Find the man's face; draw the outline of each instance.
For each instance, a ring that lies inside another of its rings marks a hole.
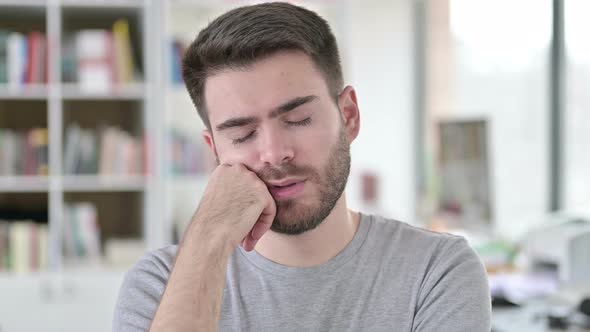
[[[347,88],[339,98],[338,103],[330,96],[326,82],[309,57],[302,52],[280,52],[243,69],[229,69],[208,78],[205,87],[205,96],[212,132],[205,131],[205,139],[216,155],[219,163],[230,164],[241,163],[256,173],[266,184],[276,203],[277,213],[271,229],[276,232],[288,234],[299,234],[316,227],[328,216],[344,190],[349,173],[350,161],[349,145],[358,130],[358,112],[354,90]],[[351,132],[347,125],[351,99],[353,99],[357,128]],[[340,106],[349,111],[341,113]]]

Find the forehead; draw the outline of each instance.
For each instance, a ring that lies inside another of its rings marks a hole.
[[[315,95],[322,99],[329,98],[327,85],[323,77],[309,56],[302,52],[291,51],[278,53],[263,59],[245,68],[224,70],[207,78],[204,93],[210,120],[213,126],[217,121],[222,121],[227,118],[237,116],[263,116],[279,105],[295,97]]]

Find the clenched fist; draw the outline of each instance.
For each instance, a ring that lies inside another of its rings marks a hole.
[[[263,234],[270,229],[276,213],[276,205],[266,185],[256,174],[241,164],[230,165],[224,164],[217,167],[212,173],[192,222],[198,224],[200,229],[219,237],[234,247],[241,243],[244,249],[248,251],[253,250],[256,244]]]

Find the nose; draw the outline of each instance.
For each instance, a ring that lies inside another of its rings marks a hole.
[[[259,149],[260,160],[264,165],[277,166],[284,164],[292,160],[294,156],[294,150],[288,135],[281,135],[280,131],[275,129],[268,129],[263,134],[260,140],[260,151]]]

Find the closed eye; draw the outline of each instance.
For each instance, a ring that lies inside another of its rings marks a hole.
[[[243,143],[247,141],[255,136],[256,132],[254,129],[252,132],[251,132],[247,135],[243,137],[237,139],[233,139],[232,142],[232,144],[237,145]]]
[[[309,117],[300,121],[285,121],[288,125],[293,126],[305,126],[310,124],[311,122],[311,117]]]

